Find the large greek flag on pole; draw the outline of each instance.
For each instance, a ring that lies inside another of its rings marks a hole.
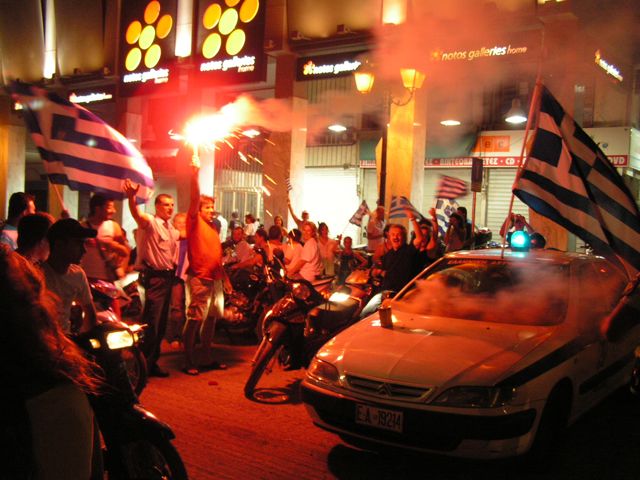
[[[539,113],[533,142],[523,168],[516,180],[513,189],[514,194],[531,208],[562,226],[592,246],[595,252],[625,267],[629,275],[635,275],[640,268],[640,215],[635,201],[615,168],[595,143],[574,121],[545,87],[539,84],[539,105],[534,107]]]
[[[10,88],[15,100],[22,104],[24,118],[33,140],[44,162],[45,169],[51,182],[57,184],[63,184],[74,190],[98,192],[115,199],[125,198],[122,189],[124,179],[128,178],[141,185],[136,198],[138,202],[144,202],[152,196],[154,184],[152,171],[141,153],[122,135],[91,112],[60,97],[56,94],[37,87],[17,82],[13,82]]]

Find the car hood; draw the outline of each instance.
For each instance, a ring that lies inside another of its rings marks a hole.
[[[429,386],[445,386],[449,384],[493,385],[523,363],[523,358],[535,349],[546,350],[545,346],[555,342],[550,341],[557,327],[543,326],[524,326],[473,321],[439,317],[428,317],[394,312],[394,329],[381,328],[376,314],[354,325],[329,341],[318,353],[318,357],[336,365],[343,374],[359,376],[382,380],[391,380],[406,384]]]

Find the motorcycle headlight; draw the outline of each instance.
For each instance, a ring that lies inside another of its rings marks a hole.
[[[435,405],[452,407],[471,408],[493,408],[503,406],[509,403],[514,397],[516,392],[515,388],[501,387],[485,387],[461,386],[451,388],[445,391],[436,398],[431,404]]]
[[[351,296],[343,292],[336,291],[331,294],[329,298],[329,301],[337,303],[341,303],[347,301],[350,297]]]
[[[309,287],[305,284],[296,282],[292,286],[292,292],[295,297],[299,299],[304,301],[308,299],[311,295],[311,291]]]
[[[314,357],[307,371],[307,375],[315,380],[326,383],[332,383],[337,384],[339,381],[339,376],[338,369],[334,365]]]
[[[134,340],[133,336],[129,331],[125,330],[110,331],[106,336],[106,341],[107,345],[110,350],[115,350],[124,348],[132,346],[134,344]]]

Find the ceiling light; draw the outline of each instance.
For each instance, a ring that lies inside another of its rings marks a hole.
[[[512,102],[512,106],[507,113],[505,117],[505,121],[512,124],[521,124],[527,121],[527,117],[525,113],[520,104],[520,100],[516,97]]]
[[[332,131],[337,133],[346,131],[347,129],[348,128],[344,126],[339,124],[333,124],[328,127],[328,129]]]
[[[461,122],[457,120],[452,119],[448,119],[446,120],[442,120],[440,123],[441,125],[446,126],[457,126],[461,125]]]

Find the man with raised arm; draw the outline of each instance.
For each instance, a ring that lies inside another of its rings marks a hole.
[[[177,259],[179,232],[170,221],[174,211],[174,199],[168,194],[157,195],[155,202],[155,216],[138,210],[135,198],[140,186],[127,179],[123,189],[128,198],[128,203],[131,214],[138,226],[137,241],[137,255],[136,264],[141,271],[141,283],[145,290],[145,303],[141,321],[148,326],[144,338],[143,349],[151,376],[166,377],[169,373],[159,367],[157,363],[160,353],[161,342],[164,337],[167,325],[173,281]]]
[[[226,365],[214,361],[212,355],[212,344],[216,320],[222,317],[224,309],[224,273],[222,265],[222,249],[219,235],[213,223],[214,217],[214,198],[200,194],[199,181],[200,161],[194,154],[191,165],[192,170],[190,184],[190,202],[187,217],[187,234],[189,266],[187,284],[190,294],[190,301],[186,311],[187,318],[183,335],[183,340],[185,351],[185,366],[183,372],[189,375],[198,375],[200,370],[225,369]],[[196,358],[195,344],[196,334],[199,329],[202,347],[200,359]]]

